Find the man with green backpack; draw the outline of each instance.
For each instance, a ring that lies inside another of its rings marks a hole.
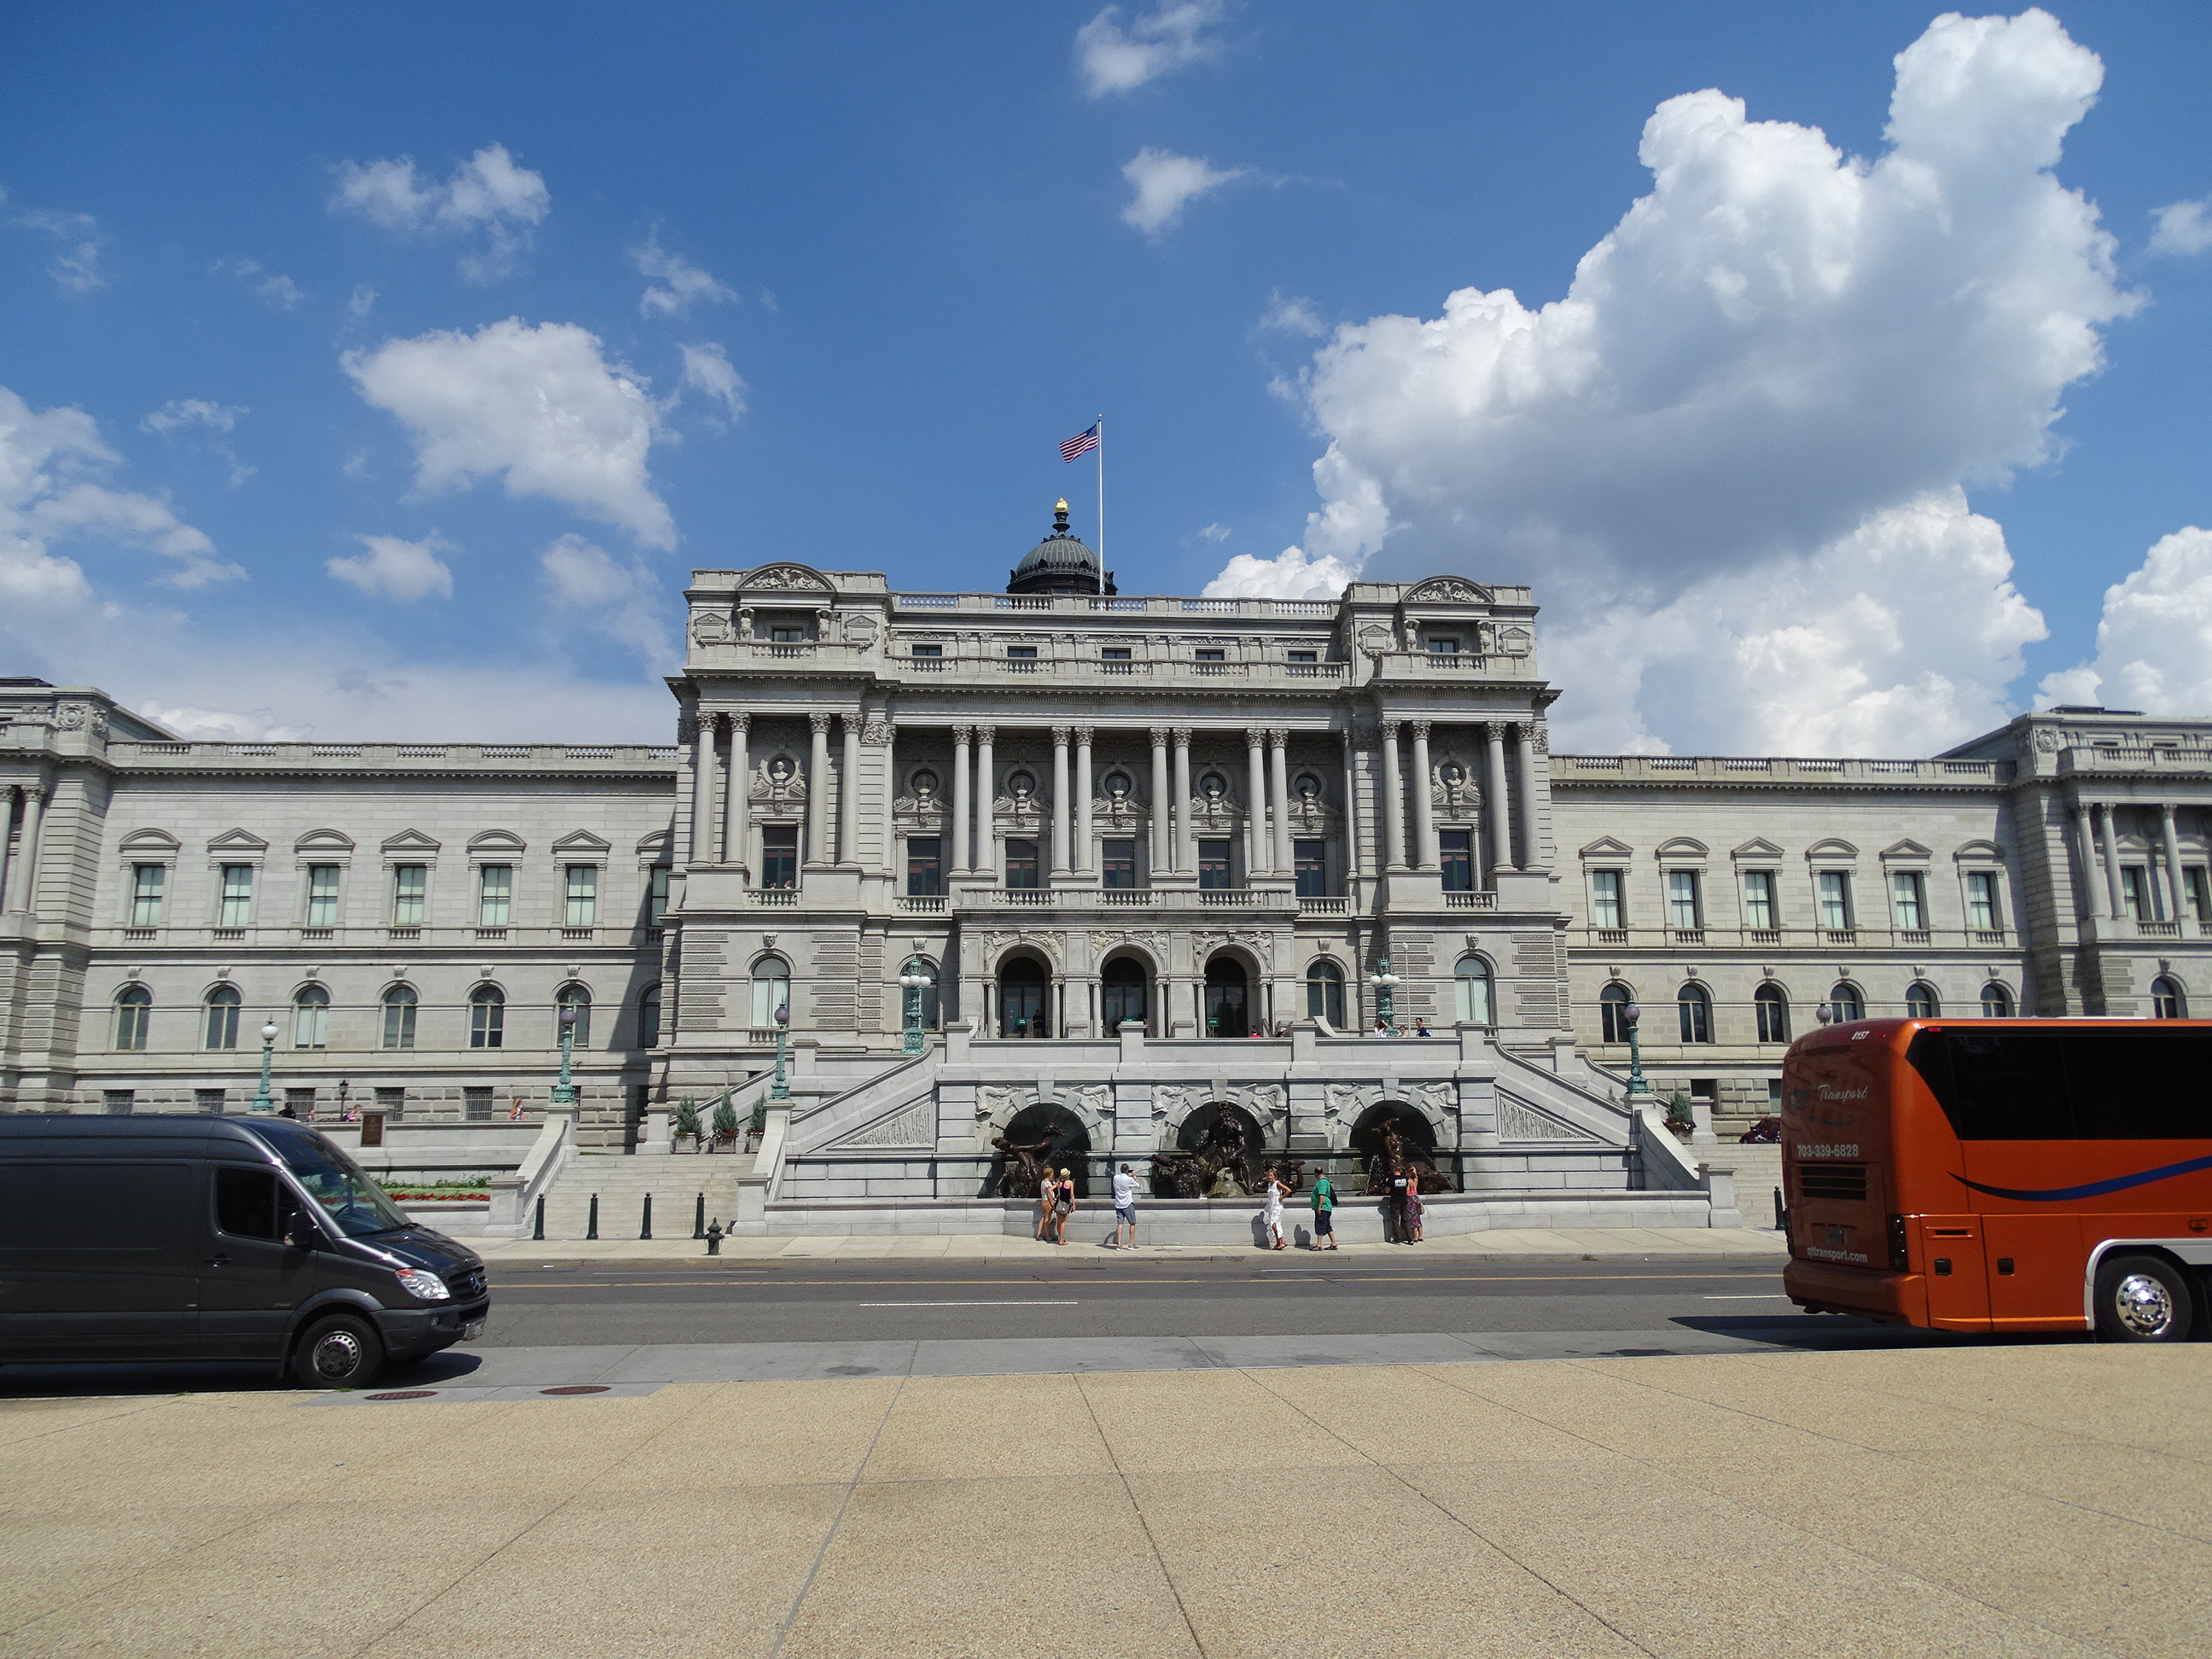
[[[1313,1231],[1312,1249],[1335,1250],[1337,1247],[1333,1230],[1333,1215],[1336,1197],[1332,1182],[1325,1171],[1317,1176],[1312,1192]]]

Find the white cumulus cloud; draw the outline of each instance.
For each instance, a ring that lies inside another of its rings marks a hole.
[[[1291,560],[1294,586],[1323,560],[1397,579],[1442,569],[1534,585],[1546,612],[1547,666],[1570,690],[1555,713],[1587,744],[1623,744],[1926,749],[2002,714],[2002,691],[2042,623],[2012,588],[2001,532],[1966,512],[1958,488],[2046,459],[2063,389],[2102,366],[2100,328],[2140,303],[2115,283],[2111,239],[2090,204],[2053,176],[2064,136],[2094,101],[2103,66],[2044,11],[2009,19],[1941,16],[1899,57],[1884,152],[1869,160],[1840,155],[1816,129],[1749,118],[1741,101],[1707,90],[1667,100],[1646,124],[1639,153],[1653,186],[1580,261],[1565,297],[1531,309],[1508,290],[1460,289],[1432,319],[1387,315],[1340,328],[1316,354],[1299,387],[1328,449],[1315,465],[1322,504]],[[1723,661],[1771,667],[1755,696],[1698,692],[1698,664]],[[1899,611],[1898,581],[1942,596],[1942,626],[1923,626]],[[1691,653],[1620,656],[1641,617]],[[1245,564],[1222,579],[1238,591],[1268,591],[1266,574]]]
[[[1133,198],[1120,216],[1124,222],[1156,241],[1177,222],[1188,204],[1251,173],[1249,167],[1218,169],[1204,160],[1146,146],[1121,170],[1133,189]]]
[[[642,246],[630,250],[631,258],[640,273],[650,280],[639,301],[641,316],[681,316],[698,303],[736,302],[739,296],[704,270],[660,246],[655,236]]]
[[[674,654],[665,623],[660,585],[651,571],[635,560],[623,561],[580,538],[570,534],[558,538],[542,554],[541,567],[550,597],[556,608],[574,616],[583,626],[634,648],[650,663],[668,663]]]
[[[258,298],[275,307],[288,310],[295,308],[305,295],[289,276],[268,272],[258,261],[243,258],[233,258],[217,261],[212,269],[218,273],[230,275],[245,283]]]
[[[2163,538],[2149,550],[2141,567],[2106,591],[2094,659],[2045,677],[2039,702],[2125,706],[2166,715],[2212,714],[2212,532],[2192,525]]]
[[[2212,197],[2176,202],[2154,210],[2154,228],[2148,246],[2153,252],[2181,255],[2195,254],[2212,246]]]
[[[483,476],[501,474],[510,494],[543,495],[627,530],[645,546],[672,548],[676,532],[667,507],[652,489],[647,453],[661,430],[661,414],[642,375],[604,356],[599,338],[576,324],[531,325],[511,317],[470,333],[437,331],[343,354],[340,361],[367,402],[393,415],[408,428],[416,449],[417,490],[426,494],[462,487]]]
[[[702,392],[719,402],[730,419],[740,417],[746,410],[746,386],[719,343],[681,346],[683,362],[682,386]]]
[[[253,476],[257,470],[241,460],[228,440],[240,417],[250,412],[246,407],[220,404],[200,398],[173,399],[140,421],[141,430],[167,438],[199,432],[205,434],[200,441],[227,464],[232,487],[241,485]]]
[[[1218,57],[1221,42],[1210,33],[1222,20],[1227,9],[1221,0],[1169,0],[1167,3],[1133,16],[1125,27],[1121,21],[1121,8],[1108,6],[1078,30],[1074,44],[1075,57],[1086,93],[1094,98],[1131,91],[1156,78]]]
[[[19,228],[45,234],[60,245],[48,265],[48,273],[65,291],[80,295],[108,286],[100,262],[107,239],[100,230],[94,216],[81,212],[27,210],[11,215],[9,222]]]
[[[404,234],[441,232],[477,235],[482,240],[459,261],[462,273],[471,282],[489,283],[511,273],[532,230],[550,210],[550,192],[542,174],[519,165],[502,144],[494,143],[475,153],[441,183],[421,173],[411,157],[339,163],[331,207],[354,214],[384,228]]]
[[[438,556],[440,550],[452,551],[434,537],[418,542],[387,536],[364,535],[358,538],[367,550],[359,556],[332,557],[325,562],[328,574],[368,594],[408,603],[434,594],[450,599],[453,591],[451,568]]]

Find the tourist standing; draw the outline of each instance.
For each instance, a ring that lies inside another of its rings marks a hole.
[[[1418,1244],[1423,1241],[1423,1213],[1419,1191],[1419,1172],[1417,1168],[1408,1168],[1407,1180],[1407,1222],[1409,1231],[1409,1243]]]
[[[1395,1164],[1389,1166],[1386,1176],[1382,1206],[1385,1241],[1391,1243],[1407,1243],[1407,1204],[1409,1177],[1403,1165]]]
[[[1129,1164],[1122,1164],[1113,1179],[1112,1187],[1115,1216],[1115,1248],[1135,1249],[1136,1204],[1138,1183]]]
[[[1333,1229],[1333,1213],[1335,1204],[1335,1191],[1329,1177],[1325,1171],[1317,1176],[1312,1196],[1313,1227],[1313,1249],[1334,1250],[1337,1247]]]
[[[1414,1022],[1413,1036],[1420,1038],[1428,1038],[1432,1035],[1427,1027],[1424,1018],[1416,1016]]]
[[[1048,1242],[1054,1218],[1057,1195],[1056,1181],[1053,1170],[1048,1165],[1044,1168],[1041,1177],[1038,1194],[1039,1206],[1036,1237],[1040,1242]]]
[[[1066,1228],[1073,1212],[1075,1197],[1075,1188],[1071,1170],[1064,1168],[1059,1171],[1059,1180],[1055,1191],[1054,1217],[1056,1226],[1056,1243],[1065,1245]]]
[[[1266,1228],[1272,1241],[1272,1249],[1281,1250],[1286,1247],[1282,1231],[1283,1201],[1290,1190],[1278,1170],[1272,1166],[1266,1171],[1264,1217]]]

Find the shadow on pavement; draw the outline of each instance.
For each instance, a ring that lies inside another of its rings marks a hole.
[[[279,1392],[312,1393],[267,1361],[173,1361],[75,1364],[9,1364],[0,1366],[0,1400],[154,1396],[196,1393]],[[418,1360],[388,1365],[375,1380],[375,1389],[421,1387],[458,1382],[483,1364],[481,1355],[449,1349]]]
[[[1673,1326],[1705,1334],[1796,1350],[1813,1352],[1864,1349],[2035,1346],[2087,1340],[2087,1332],[1968,1334],[1889,1325],[1846,1316],[1798,1314],[1680,1316],[1669,1321]]]

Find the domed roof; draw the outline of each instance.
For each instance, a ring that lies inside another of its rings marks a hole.
[[[1027,553],[1010,574],[1009,592],[1094,592],[1100,588],[1100,562],[1097,553],[1076,536],[1070,528],[1068,503],[1063,498],[1056,505],[1052,532]],[[1109,594],[1113,590],[1109,575],[1103,586]]]

